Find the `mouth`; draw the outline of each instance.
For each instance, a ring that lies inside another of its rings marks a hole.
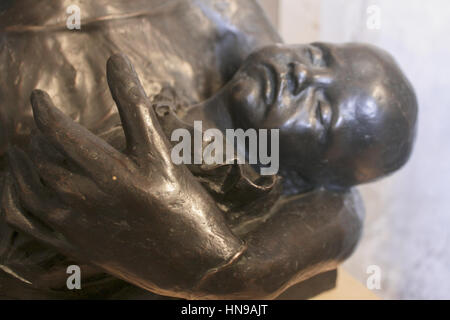
[[[277,75],[275,69],[271,66],[265,63],[260,63],[257,68],[261,71],[262,76],[262,96],[267,106],[274,105],[277,95],[278,87],[278,80]]]

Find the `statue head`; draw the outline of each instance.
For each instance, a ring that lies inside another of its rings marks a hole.
[[[385,52],[372,46],[360,44],[349,44],[335,45],[323,43],[315,43],[308,45],[279,45],[266,47],[250,55],[226,88],[230,109],[237,126],[244,128],[280,128],[280,165],[289,172],[293,170],[308,182],[317,185],[346,187],[371,181],[393,172],[405,164],[411,153],[416,131],[417,101],[413,88],[391,56]]]

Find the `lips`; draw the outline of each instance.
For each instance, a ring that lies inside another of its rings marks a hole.
[[[277,88],[278,82],[276,73],[273,67],[263,63],[257,65],[262,74],[262,82],[263,88],[262,93],[264,100],[267,105],[271,105],[275,103],[276,98],[277,94]]]
[[[260,63],[256,66],[261,76],[263,89],[262,91],[262,95],[267,105],[271,105],[274,104],[279,94],[286,87],[294,97],[298,96],[305,88],[304,87],[306,83],[306,77],[305,72],[302,72],[302,65],[292,62],[287,65],[286,77],[280,77],[276,68],[272,64],[266,63]]]

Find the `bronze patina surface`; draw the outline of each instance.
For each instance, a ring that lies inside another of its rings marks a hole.
[[[369,45],[316,43],[305,45],[284,45],[255,1],[209,0],[65,1],[6,0],[0,7],[0,184],[1,205],[0,226],[0,298],[121,298],[159,295],[190,299],[275,298],[292,285],[337,267],[355,248],[362,230],[363,206],[354,186],[377,179],[398,170],[409,159],[414,141],[417,118],[417,103],[413,88],[388,53]],[[201,120],[206,128],[231,129],[280,129],[280,172],[274,176],[262,176],[251,165],[175,165],[170,158],[170,133],[177,128],[193,129],[193,122]],[[66,268],[73,263],[82,266],[83,290],[75,292],[66,289]],[[79,32],[66,29],[66,7],[75,4],[81,8],[82,24]]]

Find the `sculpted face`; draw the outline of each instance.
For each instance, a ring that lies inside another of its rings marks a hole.
[[[416,127],[417,105],[415,94],[410,84],[392,58],[385,52],[372,46],[357,44],[334,45],[322,43],[315,43],[308,45],[287,46],[283,45],[266,47],[252,54],[246,61],[227,88],[233,117],[240,128],[280,128],[280,165],[289,171],[294,170],[311,183],[323,185],[348,186],[369,181],[397,170],[406,162],[411,152]]]

